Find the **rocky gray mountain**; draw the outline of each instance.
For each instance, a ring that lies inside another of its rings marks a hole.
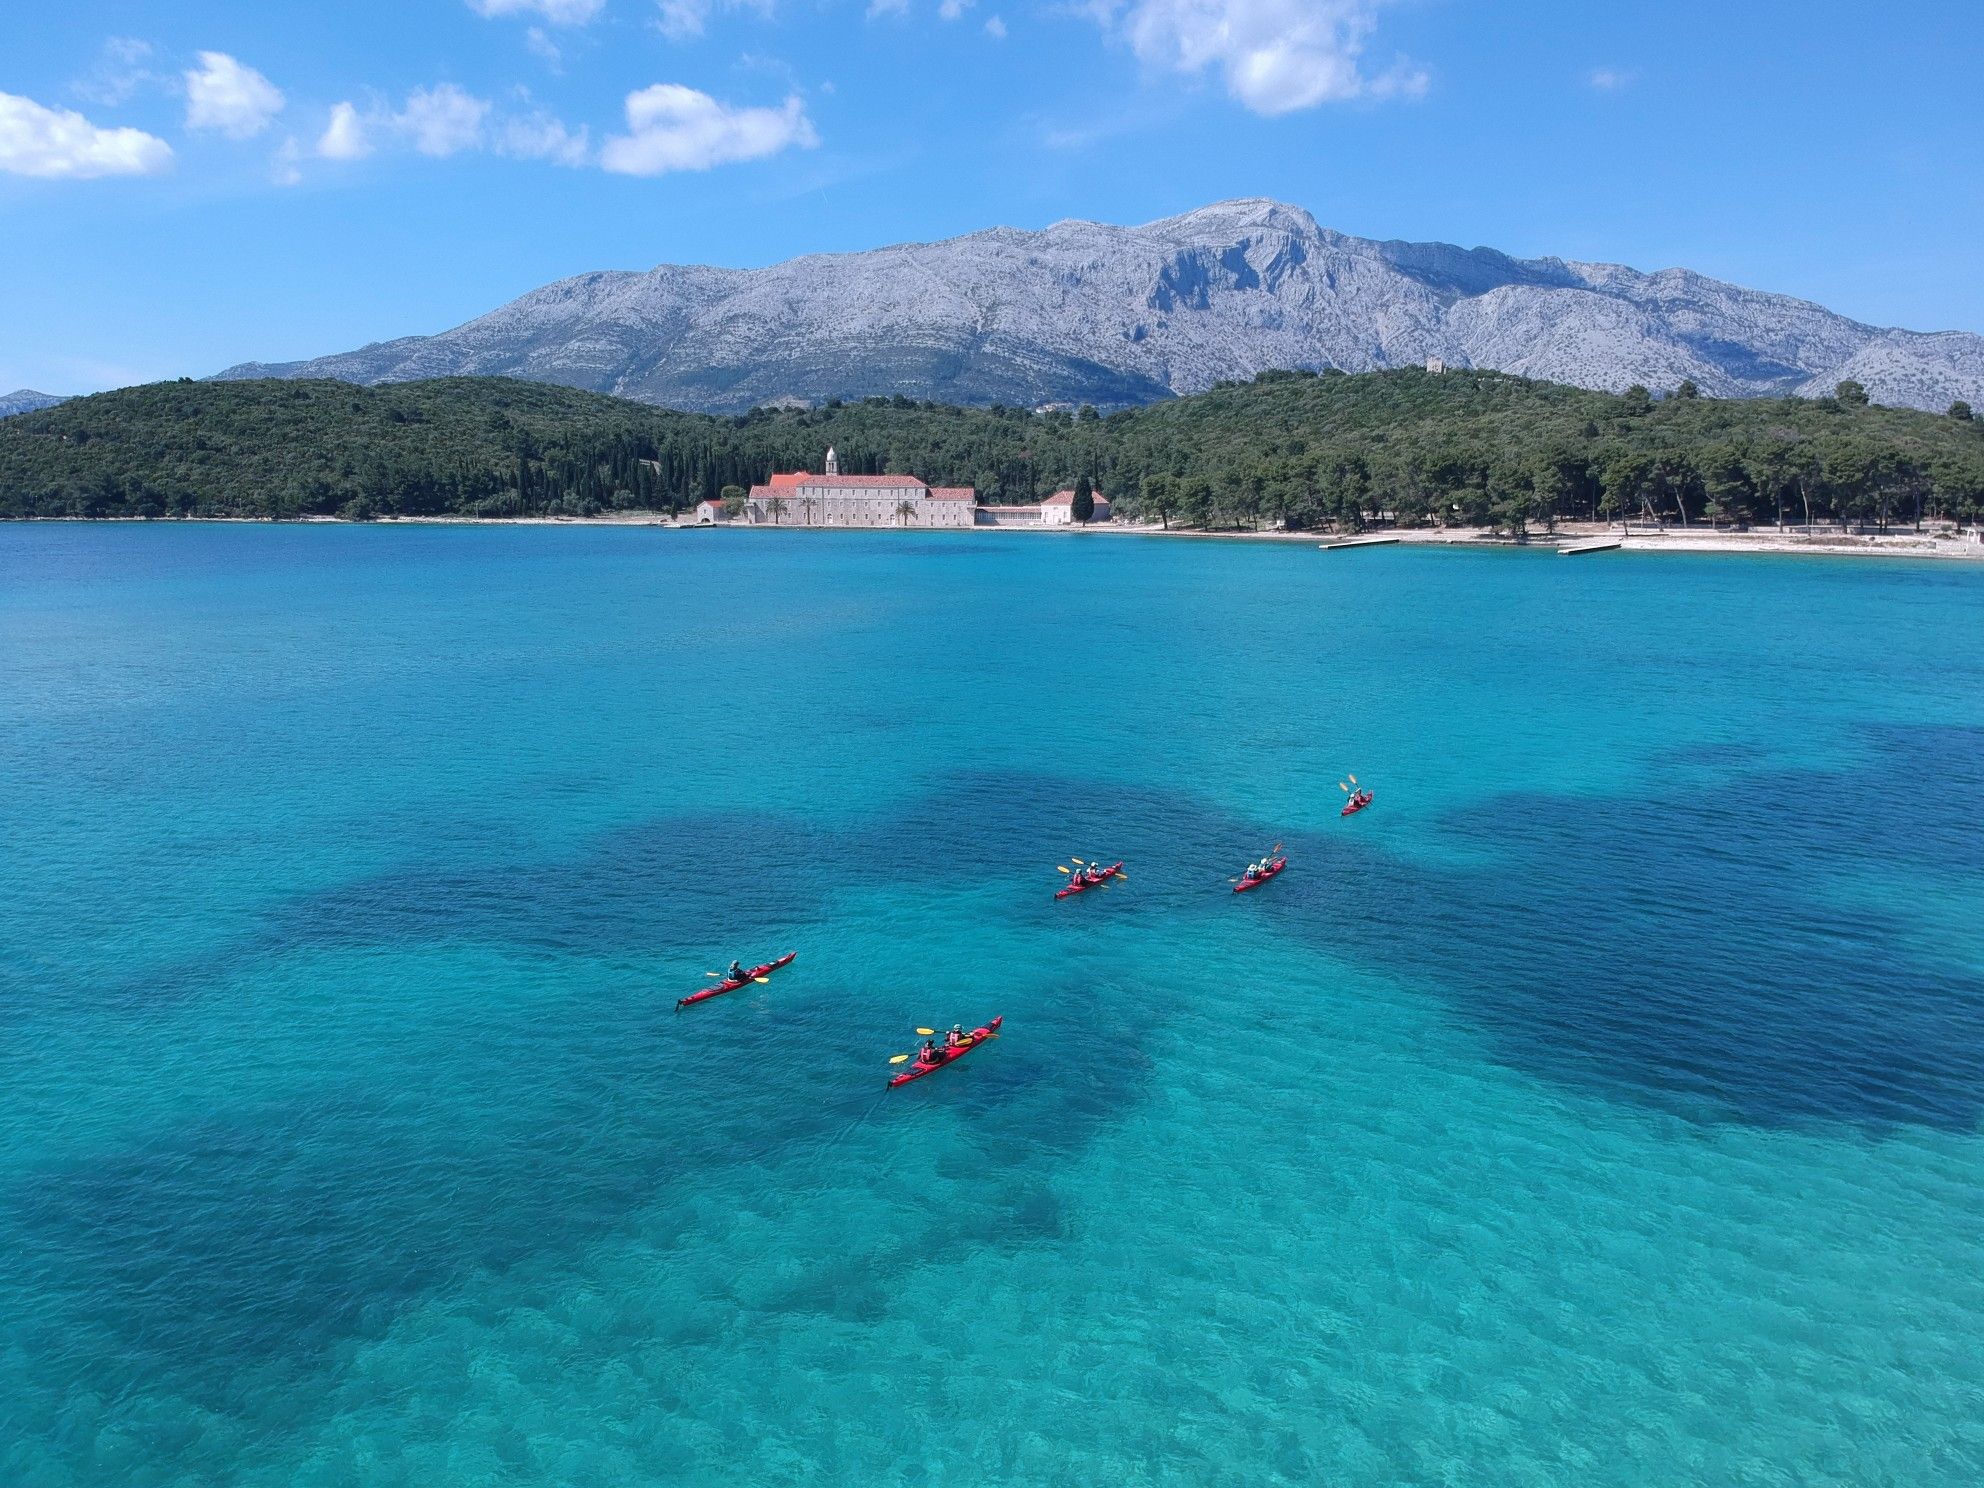
[[[29,389],[19,389],[12,393],[0,396],[0,418],[33,411],[67,401],[65,396],[49,395]]]
[[[1711,395],[1821,394],[1854,377],[1880,402],[1940,409],[1957,397],[1984,404],[1984,337],[1958,332],[1927,334],[1867,326],[1802,300],[1740,288],[1676,268],[1648,274],[1615,265],[1510,257],[1490,249],[1361,239],[1322,228],[1306,211],[1270,200],[1236,200],[1131,229],[1073,220],[1036,232],[999,228],[941,242],[799,258],[756,271],[676,266],[586,274],[549,285],[454,329],[301,362],[234,366],[220,377],[331,377],[364,383],[489,373],[559,383],[686,409],[734,412],[777,401],[892,394],[978,404],[1093,403],[1106,408],[1160,399],[1272,368],[1367,370],[1420,363],[1429,358],[1597,388],[1670,388],[1689,378]]]

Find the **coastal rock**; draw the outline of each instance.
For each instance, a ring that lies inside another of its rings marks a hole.
[[[1618,265],[1509,257],[1492,249],[1354,238],[1322,227],[1304,210],[1271,200],[1230,201],[1135,228],[1069,220],[1035,233],[1000,227],[945,241],[799,258],[754,271],[687,266],[590,273],[549,285],[454,329],[296,363],[237,365],[220,377],[335,377],[364,384],[461,374],[507,375],[574,386],[686,409],[733,413],[767,403],[897,394],[969,404],[1132,406],[1276,368],[1371,370],[1441,359],[1450,367],[1481,367],[1612,391],[1637,383],[1662,391],[1690,378],[1711,396],[1824,395],[1845,377],[1865,383],[1876,402],[1940,409],[1956,398],[1984,401],[1984,337],[1960,332],[1920,333],[1867,326],[1803,300],[1736,287],[1680,268],[1644,273]]]

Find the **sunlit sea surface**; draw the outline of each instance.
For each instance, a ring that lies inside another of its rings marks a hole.
[[[600,528],[0,527],[0,1481],[13,1488],[179,1485],[1479,1485],[1972,1484],[1984,1461],[1984,565],[1375,549],[1017,534],[771,534]],[[1004,1036],[928,1080],[884,1090],[915,1029],[1002,1015]],[[709,969],[799,952],[771,983],[675,1013]],[[1124,884],[1056,903],[1068,855],[1128,860]],[[1293,866],[1264,890],[1234,897],[1227,879],[1277,840]],[[1377,793],[1369,812],[1338,818],[1349,772]]]

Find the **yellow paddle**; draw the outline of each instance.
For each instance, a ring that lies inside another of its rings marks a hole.
[[[1077,864],[1081,864],[1086,866],[1085,860],[1071,855],[1071,861]]]
[[[760,984],[769,984],[769,978],[765,976],[759,976],[752,979]]]
[[[914,1030],[918,1035],[927,1037],[934,1036],[936,1030],[929,1028],[925,1028],[919,1027]]]
[[[1058,870],[1067,875],[1071,870],[1064,865],[1056,865]]]
[[[890,1058],[888,1062],[893,1065],[908,1061],[913,1057],[909,1054],[898,1054]]]

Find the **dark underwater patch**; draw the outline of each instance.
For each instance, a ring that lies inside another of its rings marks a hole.
[[[1973,872],[1984,858],[1976,826],[1951,803],[1984,789],[1984,730],[1885,728],[1868,732],[1878,765],[1864,777],[1773,770],[1729,775],[1719,786],[1624,797],[1506,796],[1457,814],[1446,829],[1495,857],[1492,867],[1457,869],[1408,863],[1384,854],[1379,832],[1335,834],[1338,860],[1323,874],[1292,875],[1270,905],[1280,927],[1300,936],[1326,897],[1335,924],[1348,915],[1358,934],[1330,945],[1433,991],[1487,1035],[1498,1058],[1528,1074],[1699,1118],[1771,1126],[1840,1123],[1876,1133],[1901,1123],[1973,1131],[1984,1114],[1984,972],[1952,961],[1930,961],[1885,927],[1876,908],[1837,903],[1828,883],[1842,871]]]
[[[1173,992],[1137,980],[1140,931],[1234,913],[1225,874],[1278,834],[1300,867],[1244,905],[1320,955],[1351,956],[1443,1000],[1501,1062],[1536,1078],[1705,1121],[1886,1131],[1902,1124],[1974,1131],[1984,1110],[1984,976],[1976,966],[1931,960],[1828,889],[1840,872],[1970,873],[1980,861],[1974,819],[1956,805],[1984,789],[1984,730],[1887,728],[1868,734],[1888,793],[1873,797],[1864,778],[1753,769],[1702,795],[1506,796],[1460,812],[1443,827],[1490,861],[1460,868],[1388,854],[1381,812],[1296,838],[1170,792],[1126,790],[1106,780],[956,773],[881,822],[833,832],[772,814],[677,817],[611,831],[562,859],[400,870],[290,901],[218,969],[185,968],[189,992],[235,983],[255,960],[301,947],[485,942],[532,955],[683,955],[712,941],[781,947],[790,923],[823,913],[828,889],[893,885],[904,863],[942,862],[947,873],[1011,883],[1002,905],[1016,930],[1049,936],[1069,981],[1033,991],[1007,1038],[953,1073],[883,1096],[870,1027],[845,1027],[831,1010],[836,988],[858,992],[863,968],[809,968],[811,999],[778,1025],[714,1017],[695,1030],[696,1057],[719,1071],[765,1062],[788,1021],[808,1036],[810,1076],[841,1096],[727,1110],[719,1081],[694,1132],[660,1094],[670,999],[619,1011],[620,1029],[548,1027],[512,1109],[486,1113],[475,1139],[357,1098],[190,1121],[89,1165],[24,1175],[1,1198],[25,1279],[69,1301],[70,1320],[116,1346],[64,1356],[78,1386],[114,1392],[164,1372],[187,1390],[224,1390],[260,1369],[303,1369],[339,1339],[376,1332],[401,1308],[473,1271],[580,1249],[662,1194],[693,1192],[739,1162],[794,1160],[852,1122],[942,1119],[967,1128],[983,1182],[1005,1199],[929,1222],[925,1240],[961,1246],[1053,1244],[1064,1222],[1043,1177],[1142,1101]],[[887,1301],[862,1268],[887,1276],[913,1264],[908,1252],[870,1252],[809,1268],[763,1306],[861,1320]],[[1132,886],[1055,903],[1052,861],[1071,847],[1132,862]],[[999,1057],[1010,1048],[1078,1050],[1101,1022],[1113,1029],[1110,1060]],[[725,868],[751,858],[771,865],[742,896],[724,890]],[[1013,969],[981,966],[989,1005]],[[590,1100],[598,1116],[578,1140],[570,1117]]]
[[[1150,1062],[1134,1029],[1123,1036],[1120,1063],[1082,1085],[1078,1097],[989,1050],[945,1080],[971,1080],[970,1099],[934,1103],[912,1086],[886,1106],[872,1027],[843,1027],[833,1010],[872,969],[807,966],[809,1002],[779,1023],[672,1010],[676,986],[601,1011],[610,1028],[547,1025],[530,1064],[516,1068],[514,1104],[472,1112],[473,1132],[423,1118],[375,1093],[218,1114],[161,1130],[122,1152],[18,1177],[0,1197],[22,1275],[47,1296],[64,1298],[68,1321],[116,1342],[89,1355],[60,1351],[74,1387],[114,1395],[159,1378],[217,1410],[266,1370],[302,1370],[343,1337],[376,1335],[407,1305],[474,1272],[581,1250],[659,1196],[716,1185],[737,1164],[789,1160],[848,1122],[938,1114],[983,1124],[979,1180],[1014,1197],[1006,1210],[975,1208],[932,1222],[939,1244],[1029,1244],[1059,1232],[1059,1209],[1041,1187],[1058,1161],[1137,1100]],[[255,964],[303,949],[488,944],[527,956],[710,960],[710,943],[786,948],[794,922],[819,918],[831,889],[895,884],[902,863],[940,857],[957,873],[1023,873],[1027,900],[1053,907],[1036,844],[1017,854],[1023,828],[986,832],[957,796],[865,829],[832,831],[772,814],[716,814],[668,818],[610,831],[563,859],[488,858],[473,868],[413,864],[287,901],[223,955],[145,976],[144,986],[196,997],[252,984]],[[710,1082],[706,1119],[685,1131],[679,1109],[653,1092],[696,1067],[736,1075],[790,1058],[777,1041],[803,1036],[818,1093],[803,1091],[771,1113],[723,1101],[724,1079]],[[849,1280],[864,1264],[909,1264],[908,1253],[836,1262],[828,1253],[771,1306],[858,1316],[881,1295]],[[1034,1017],[1027,1037],[1075,1041],[1081,1026],[1073,1013]],[[514,1028],[479,1058],[515,1058]],[[737,863],[753,864],[747,892],[737,892]]]

